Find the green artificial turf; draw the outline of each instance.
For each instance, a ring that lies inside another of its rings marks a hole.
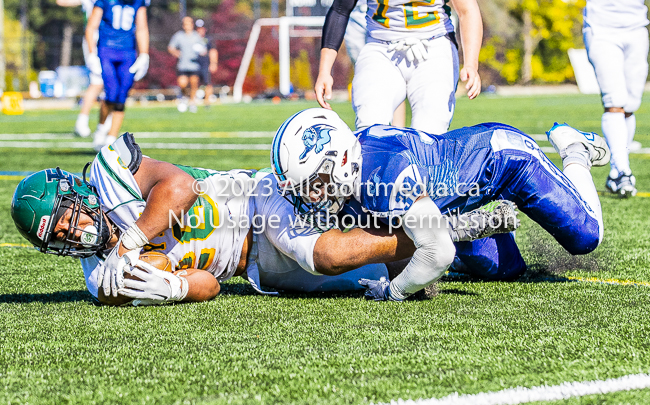
[[[525,217],[516,237],[530,270],[520,281],[508,283],[446,278],[440,283],[438,297],[399,303],[366,302],[360,294],[285,295],[274,297],[258,296],[240,277],[223,284],[223,293],[211,302],[146,308],[111,308],[92,305],[78,261],[41,254],[29,248],[0,247],[0,388],[0,403],[114,403],[137,404],[288,403],[331,404],[384,402],[501,390],[518,386],[556,385],[568,381],[596,380],[650,372],[650,287],[616,285],[570,281],[568,277],[650,281],[650,197],[625,200],[602,196],[606,239],[593,254],[572,258],[538,226]],[[539,135],[556,121],[565,121],[586,130],[599,131],[601,108],[597,96],[557,96],[508,98],[480,96],[476,101],[459,100],[453,128],[485,121],[501,121]],[[181,114],[171,108],[128,108],[123,129],[138,132],[184,132],[273,131],[286,117],[312,103],[218,105],[195,114]],[[0,148],[0,172],[33,171],[57,165],[78,173],[94,154],[82,150]],[[143,150],[148,156],[173,162],[218,169],[265,167],[269,160],[267,151]],[[0,133],[68,133],[76,116],[76,111],[38,111],[15,117],[0,116]],[[11,196],[20,176],[0,174],[0,244],[23,244],[9,216]],[[650,400],[650,390],[636,390],[560,401],[556,403],[642,403]],[[634,155],[631,160],[640,193],[650,192],[650,163],[645,155]],[[168,138],[139,140],[143,142],[270,143],[270,138],[201,140]],[[650,118],[642,108],[638,114],[639,140],[650,147]],[[354,117],[348,103],[333,106],[351,124]],[[607,168],[593,169],[596,186],[602,190]]]

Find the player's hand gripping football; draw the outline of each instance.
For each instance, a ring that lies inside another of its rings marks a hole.
[[[128,269],[127,260],[133,261],[139,258],[140,249],[128,251],[121,256],[119,256],[119,249],[122,243],[120,243],[110,252],[98,274],[97,285],[102,287],[104,291],[104,295],[107,297],[111,295],[114,297],[118,297],[118,290],[124,286],[124,270],[126,266]]]
[[[149,55],[145,53],[141,53],[133,64],[129,69],[130,73],[134,74],[134,80],[137,81],[141,80],[146,74],[148,70],[149,64]]]
[[[158,269],[152,265],[136,257],[127,259],[127,267],[124,272],[131,277],[124,279],[124,287],[119,289],[118,294],[139,300],[143,300],[149,304],[154,303],[161,303],[171,301],[181,301],[186,297],[189,290],[189,285],[187,279],[179,276],[186,273],[185,271],[180,272],[175,275],[169,272]]]

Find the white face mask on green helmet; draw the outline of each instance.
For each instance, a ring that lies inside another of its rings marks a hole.
[[[47,169],[33,174],[22,180],[16,189],[12,201],[11,214],[15,224],[21,234],[41,252],[65,256],[80,257],[89,257],[104,249],[111,235],[111,230],[101,210],[99,199],[94,188],[84,180],[57,167],[56,169]],[[59,240],[53,237],[53,232],[60,218],[71,208],[71,216],[65,239]],[[87,225],[83,229],[79,227],[79,220],[82,212],[92,218],[92,225]]]

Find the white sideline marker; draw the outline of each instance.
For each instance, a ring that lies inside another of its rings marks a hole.
[[[578,382],[567,382],[553,386],[541,386],[528,388],[518,387],[495,392],[489,392],[467,395],[461,395],[455,393],[439,399],[434,398],[430,399],[406,400],[399,399],[389,403],[393,405],[483,405],[520,404],[538,401],[551,401],[596,394],[605,394],[615,392],[646,388],[650,388],[650,374],[635,374],[613,379]]]
[[[19,148],[23,149],[34,148],[69,149],[92,149],[91,143],[75,141],[76,137],[71,134],[37,133],[31,134],[0,134],[0,148]],[[242,139],[246,138],[269,139],[273,138],[274,132],[262,131],[250,132],[244,131],[238,132],[136,132],[136,138],[171,139]],[[270,150],[271,144],[240,144],[236,143],[226,144],[158,143],[139,143],[142,148],[159,149],[198,150],[202,149],[211,150]],[[639,154],[650,155],[650,148],[643,148],[630,151],[631,154]],[[535,141],[547,141],[547,136],[543,134],[530,134]],[[545,153],[556,153],[554,147],[543,146],[539,148]],[[69,140],[66,142],[21,142],[26,140],[34,141],[59,140]]]

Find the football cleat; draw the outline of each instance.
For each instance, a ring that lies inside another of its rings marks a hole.
[[[614,178],[609,175],[606,181],[606,189],[612,193],[616,194],[624,198],[635,196],[638,193],[635,187],[636,181],[634,175],[621,173],[618,177]]]
[[[569,145],[576,143],[582,143],[589,150],[591,162],[593,166],[602,166],[608,163],[610,159],[611,153],[604,139],[595,133],[591,132],[583,132],[575,129],[565,123],[560,125],[556,122],[550,130],[546,132],[549,141],[560,155],[563,160],[567,155],[566,150]]]
[[[454,242],[472,241],[501,233],[508,233],[516,230],[521,223],[517,217],[517,207],[513,202],[505,200],[496,200],[474,210],[466,213],[455,216],[448,216],[450,234]]]

